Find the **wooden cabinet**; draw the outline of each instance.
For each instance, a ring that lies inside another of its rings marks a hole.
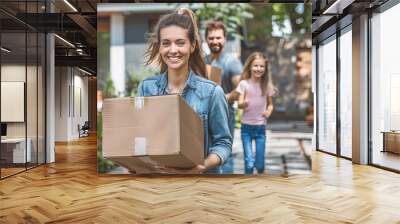
[[[383,134],[383,152],[390,152],[400,154],[400,132],[382,132]]]

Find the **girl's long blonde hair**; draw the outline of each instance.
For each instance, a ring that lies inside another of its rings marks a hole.
[[[247,80],[251,78],[251,65],[255,59],[263,59],[265,63],[265,70],[264,74],[261,78],[260,86],[262,91],[262,95],[265,96],[270,96],[274,95],[277,91],[276,87],[273,85],[272,76],[270,71],[268,59],[261,53],[259,52],[253,52],[247,59],[244,65],[244,67],[243,71],[241,75],[241,80]]]
[[[161,74],[167,70],[167,65],[162,59],[159,53],[160,43],[160,30],[166,27],[173,26],[177,26],[187,30],[189,39],[191,44],[195,46],[193,53],[189,56],[189,67],[197,74],[203,77],[206,77],[206,66],[203,57],[203,53],[201,47],[201,42],[199,33],[197,25],[194,14],[190,9],[184,8],[178,8],[175,12],[162,16],[155,27],[153,33],[150,33],[148,41],[148,47],[145,53],[145,65],[149,65],[156,61],[159,65]]]

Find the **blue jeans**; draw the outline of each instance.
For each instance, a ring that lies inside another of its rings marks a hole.
[[[243,145],[244,155],[244,162],[245,174],[252,174],[254,167],[256,168],[258,173],[263,173],[265,166],[265,158],[266,138],[266,134],[265,125],[253,125],[241,124],[241,137]],[[252,143],[255,139],[256,148],[255,159],[253,154],[252,147]]]

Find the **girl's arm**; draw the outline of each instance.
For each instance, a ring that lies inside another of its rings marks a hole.
[[[267,96],[267,104],[266,111],[265,111],[261,114],[267,118],[271,115],[273,111],[273,107],[272,96]]]

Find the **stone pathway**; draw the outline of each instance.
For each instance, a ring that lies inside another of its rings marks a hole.
[[[311,171],[311,165],[308,161],[307,156],[304,155],[300,149],[297,137],[304,138],[311,138],[313,133],[280,132],[272,132],[268,130],[267,133],[267,139],[266,154],[265,158],[266,166],[265,174],[273,174],[271,175],[280,174],[309,174]],[[242,144],[240,136],[240,130],[236,129],[235,132],[235,138],[233,148],[234,161],[233,164],[234,169],[233,174],[244,174],[244,165]],[[305,140],[304,144],[305,151],[309,156],[311,152],[311,140]],[[255,147],[254,143],[252,147]]]

